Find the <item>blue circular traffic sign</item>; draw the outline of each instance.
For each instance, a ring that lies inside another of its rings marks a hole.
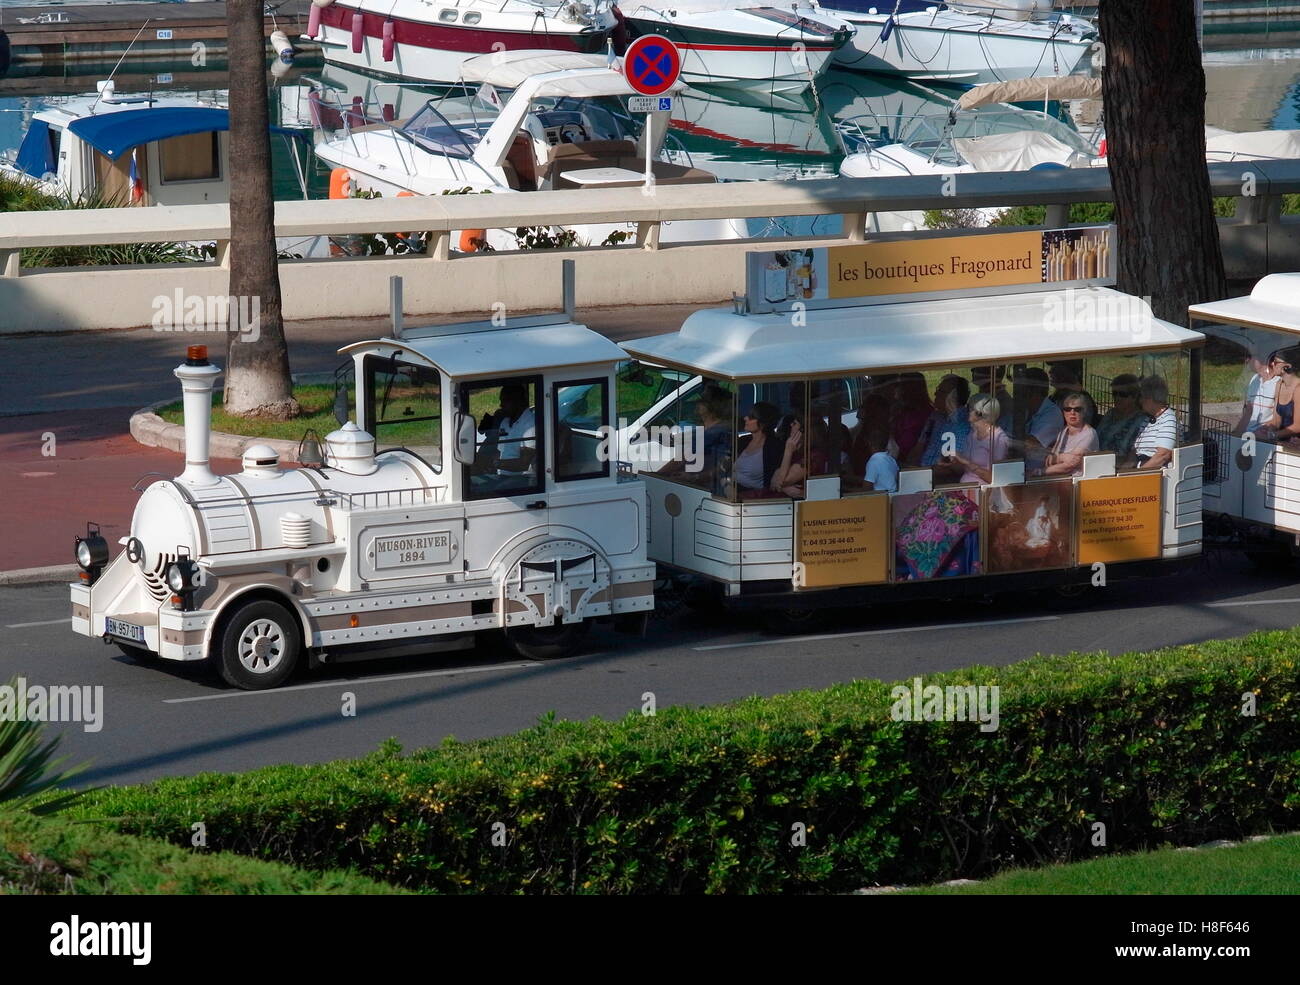
[[[629,45],[624,56],[624,73],[632,89],[639,94],[650,96],[660,95],[673,87],[677,81],[681,68],[681,56],[679,50],[671,41],[657,35],[645,35],[638,38]]]

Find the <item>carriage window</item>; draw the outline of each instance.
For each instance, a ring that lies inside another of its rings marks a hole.
[[[541,492],[545,458],[544,447],[543,418],[538,409],[541,390],[540,377],[533,376],[463,384],[460,389],[458,407],[477,422],[476,452],[474,463],[466,467],[466,494],[471,500]]]
[[[159,141],[159,152],[163,182],[199,181],[216,180],[221,177],[219,146],[219,136],[215,131],[174,137]]]
[[[608,384],[605,378],[556,384],[554,389],[555,403],[555,477],[558,482],[609,476],[611,455],[615,454],[608,429]]]
[[[378,448],[403,447],[419,455],[435,469],[440,471],[442,463],[441,382],[439,373],[431,368],[378,357],[366,357],[365,368],[368,381],[367,398],[370,404],[367,415]]]
[[[735,451],[736,431],[734,417],[735,398],[734,385],[728,382],[701,379],[679,386],[667,403],[646,425],[630,436],[628,448],[634,464],[640,469],[705,488],[718,495],[724,494]],[[752,385],[748,385],[747,394],[753,394]]]

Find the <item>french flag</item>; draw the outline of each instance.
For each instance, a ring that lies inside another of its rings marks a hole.
[[[137,146],[132,154],[129,173],[131,192],[131,203],[138,203],[143,201],[145,192],[144,184],[139,171],[138,162],[139,149]]]

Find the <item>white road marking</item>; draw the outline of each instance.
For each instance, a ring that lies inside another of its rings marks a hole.
[[[5,627],[11,629],[63,624],[72,622],[71,617],[61,619],[10,624]]]
[[[693,647],[696,652],[794,643],[869,636],[907,633],[972,627],[1005,625],[1051,621],[1057,621],[1062,617],[1056,616],[1041,616],[1010,619],[967,622],[963,623],[931,625],[830,634],[769,638],[746,642],[721,644]]]
[[[1300,599],[1290,598],[1283,599],[1245,600],[1221,602],[1206,603],[1206,607],[1229,607],[1263,605],[1280,604],[1293,604],[1300,605]]]
[[[183,703],[254,696],[275,695],[318,688],[349,688],[353,686],[434,677],[518,669],[529,669],[544,666],[538,662],[526,662],[464,668],[349,680],[337,680],[258,691],[247,691],[239,690],[191,697],[164,699],[163,703]]]

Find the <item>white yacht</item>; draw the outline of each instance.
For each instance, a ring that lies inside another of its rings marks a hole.
[[[335,108],[322,101],[316,112],[321,135],[316,145],[316,156],[334,168],[332,190],[350,184],[352,193],[378,193],[385,197],[463,193],[519,194],[550,190],[643,186],[648,143],[655,186],[717,182],[715,174],[692,166],[688,155],[665,148],[670,112],[651,112],[648,130],[643,117],[626,113],[615,99],[634,95],[624,75],[604,57],[545,51],[520,51],[473,57],[463,64],[463,95],[429,99],[407,119],[384,120],[379,115],[362,115],[354,105]],[[739,238],[745,235],[744,221],[696,220],[664,224],[664,241],[689,241]],[[580,244],[599,245],[634,234],[634,222],[570,227]],[[496,249],[516,249],[515,237],[506,230],[466,230],[452,241],[473,250],[475,238]]]
[[[826,13],[845,19],[857,29],[852,41],[837,53],[835,60],[839,67],[918,79],[978,83],[1004,81],[1033,76],[1058,76],[1072,73],[1097,40],[1094,26],[1083,18],[1053,10],[1051,0],[954,0],[920,9],[887,0],[819,0]]]

